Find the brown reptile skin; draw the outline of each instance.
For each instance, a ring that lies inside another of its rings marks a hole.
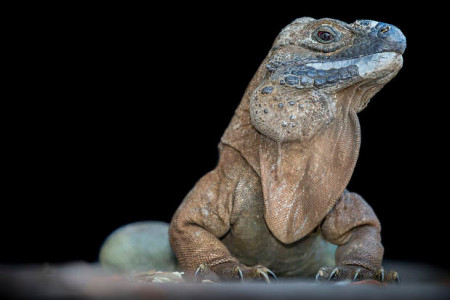
[[[321,267],[334,264],[343,267],[341,274],[348,272],[347,277],[352,277],[357,268],[362,268],[365,277],[374,277],[381,266],[383,251],[380,236],[380,223],[370,206],[358,195],[345,190],[357,161],[360,143],[360,130],[357,114],[367,103],[372,96],[399,71],[401,64],[400,58],[392,64],[390,72],[385,72],[370,81],[360,80],[330,93],[322,93],[316,90],[300,90],[283,86],[272,85],[275,89],[268,95],[260,91],[270,83],[266,66],[274,54],[293,51],[302,55],[308,50],[298,50],[285,40],[310,27],[336,22],[337,26],[342,23],[330,19],[318,20],[303,18],[295,21],[284,29],[275,41],[274,47],[257,71],[250,83],[234,116],[219,143],[220,159],[216,168],[200,179],[184,200],[173,217],[170,228],[170,241],[181,267],[190,275],[202,264],[206,265],[213,279],[236,276],[236,265],[242,270],[244,277],[258,277],[253,266],[260,265],[268,268],[279,276],[314,276]],[[292,110],[301,104],[309,105],[309,114],[303,114],[297,109],[303,127],[297,138],[285,139],[269,132],[270,138],[256,129],[262,126],[256,122],[264,122],[265,127],[279,126],[283,114],[290,115]],[[296,99],[296,106],[291,108],[287,105],[278,112],[276,107],[272,108],[267,119],[261,121],[257,115],[259,107],[270,107],[272,101],[280,99]],[[330,244],[338,245],[333,259],[334,249]],[[275,116],[270,118],[271,111],[276,111]],[[280,50],[274,50],[280,45],[285,46]],[[374,79],[378,80],[376,85],[371,83]]]

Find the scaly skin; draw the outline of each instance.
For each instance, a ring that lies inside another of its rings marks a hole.
[[[251,81],[237,110],[219,145],[220,159],[217,167],[202,178],[185,198],[173,218],[169,231],[171,244],[181,265],[187,273],[205,280],[262,278],[267,281],[276,276],[304,276],[318,279],[385,280],[397,280],[397,273],[384,274],[381,264],[383,255],[380,233],[380,223],[370,206],[358,195],[345,190],[357,160],[360,142],[360,130],[357,115],[367,104],[372,96],[397,74],[402,65],[402,55],[407,44],[403,35],[394,25],[365,20],[347,24],[336,20],[299,18],[283,29],[276,39],[271,50]]]

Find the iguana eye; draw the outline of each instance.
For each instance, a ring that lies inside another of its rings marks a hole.
[[[332,39],[332,34],[326,31],[319,31],[317,36],[322,40],[324,41],[328,41]]]
[[[330,43],[334,41],[337,35],[336,34],[334,31],[334,30],[327,26],[325,28],[324,26],[319,28],[314,31],[313,38],[317,41],[321,43]]]

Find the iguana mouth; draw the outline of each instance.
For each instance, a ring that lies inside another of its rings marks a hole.
[[[302,88],[319,87],[329,84],[334,84],[340,81],[346,81],[359,75],[358,68],[356,65],[350,65],[352,64],[326,68],[316,66],[309,64],[304,64],[300,65],[288,66],[280,75],[278,71],[271,76],[272,81],[278,81],[279,78],[279,84],[290,86],[302,89]]]
[[[379,71],[386,69],[386,66],[396,60],[401,54],[394,52],[382,52],[378,53],[360,56],[356,58],[347,59],[324,62],[314,62],[304,64],[308,67],[327,72],[334,69],[342,69],[350,67],[356,67],[360,76],[365,76],[369,73]]]
[[[358,77],[365,77],[372,73],[374,73],[389,69],[388,66],[392,63],[400,59],[401,54],[394,52],[381,52],[347,59],[321,61],[323,62],[314,61],[304,62],[306,61],[286,62],[279,64],[268,64],[267,69],[273,72],[270,77],[272,82],[293,87],[300,89],[316,87],[317,88],[336,85],[340,82],[346,82]]]

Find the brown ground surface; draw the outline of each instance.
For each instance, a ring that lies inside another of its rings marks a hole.
[[[394,268],[401,274],[402,283],[397,285],[351,284],[347,283],[333,284],[319,284],[309,281],[280,279],[276,284],[254,283],[243,284],[237,283],[205,284],[173,283],[152,283],[146,281],[146,276],[135,277],[113,274],[104,271],[96,265],[80,262],[74,262],[61,265],[26,265],[20,266],[0,265],[0,297],[25,298],[80,298],[97,299],[114,298],[137,299],[145,298],[158,299],[228,299],[232,298],[267,299],[279,298],[286,299],[307,299],[311,298],[330,299],[352,298],[367,299],[450,299],[450,274],[446,271],[426,265],[411,263],[386,263],[386,269]],[[154,274],[150,273],[147,278],[153,278]]]

